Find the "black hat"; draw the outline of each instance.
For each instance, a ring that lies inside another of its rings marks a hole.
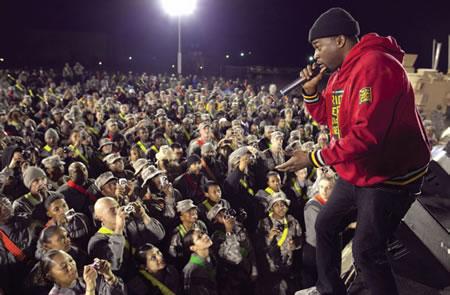
[[[309,31],[309,41],[311,42],[316,39],[320,38],[340,35],[353,36],[358,36],[360,32],[359,25],[357,21],[345,10],[341,8],[332,8],[320,15],[314,23]]]
[[[187,167],[189,167],[193,164],[196,163],[201,162],[201,158],[196,154],[192,154],[192,155],[188,157],[186,163],[187,163]]]

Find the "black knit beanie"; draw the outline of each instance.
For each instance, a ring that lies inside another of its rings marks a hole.
[[[188,168],[193,164],[199,162],[201,162],[201,158],[196,154],[192,154],[192,155],[188,157],[186,161],[187,167]]]
[[[354,36],[358,36],[360,32],[359,25],[357,21],[345,10],[341,8],[332,8],[320,15],[314,23],[309,31],[309,42],[319,38],[335,36],[339,35]]]

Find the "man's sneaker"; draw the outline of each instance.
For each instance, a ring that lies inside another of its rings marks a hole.
[[[320,293],[315,286],[307,289],[305,289],[301,290],[296,292],[295,295],[320,295]]]

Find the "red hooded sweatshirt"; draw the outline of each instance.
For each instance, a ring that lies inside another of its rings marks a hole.
[[[329,147],[314,151],[309,156],[313,164],[318,167],[325,165],[333,166],[341,178],[357,186],[369,186],[381,183],[396,185],[408,185],[425,174],[430,160],[430,150],[423,126],[415,105],[415,99],[412,87],[402,66],[403,52],[393,37],[381,37],[373,33],[366,35],[352,48],[339,69],[332,74],[325,89],[319,94],[312,96],[304,96],[305,105],[315,120],[321,124],[328,125],[334,138]]]

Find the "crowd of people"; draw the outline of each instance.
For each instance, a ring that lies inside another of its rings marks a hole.
[[[317,277],[315,266],[315,218],[330,196],[337,176],[331,167],[310,167],[291,173],[278,172],[275,167],[285,162],[293,151],[300,149],[310,152],[328,145],[332,139],[327,126],[317,124],[303,105],[301,95],[279,96],[276,85],[252,85],[248,80],[126,73],[88,72],[80,63],[66,64],[61,72],[50,70],[0,70],[0,149],[1,153],[0,194],[0,294],[291,294],[296,290],[313,286]],[[429,139],[435,145],[439,139],[435,125],[425,120]]]

